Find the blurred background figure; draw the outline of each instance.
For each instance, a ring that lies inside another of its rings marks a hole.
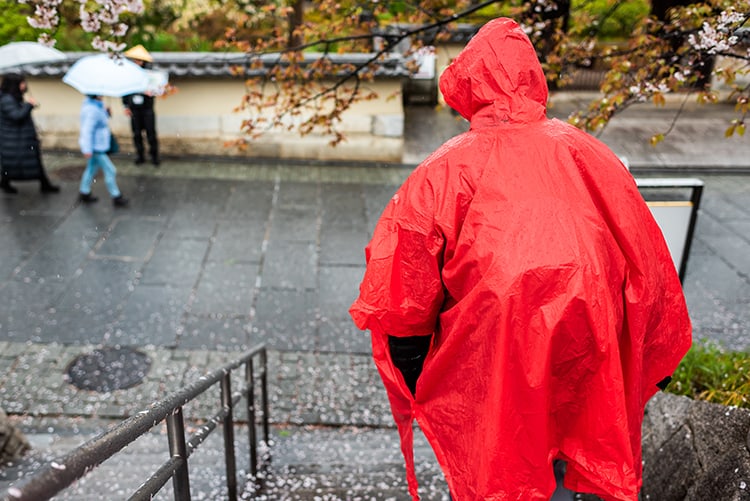
[[[19,191],[11,185],[11,181],[18,180],[38,180],[40,184],[40,192],[45,193],[59,193],[59,187],[51,184],[44,170],[41,157],[40,143],[31,113],[38,104],[31,96],[25,96],[27,89],[27,82],[21,74],[8,74],[3,77],[0,86],[0,163],[1,167],[0,188],[5,193],[15,194]]]
[[[126,207],[129,201],[123,197],[116,182],[116,169],[108,155],[112,142],[112,136],[109,127],[110,112],[104,105],[101,96],[88,95],[83,102],[80,115],[81,123],[80,127],[79,144],[82,153],[88,159],[86,168],[82,176],[79,191],[79,200],[87,204],[99,200],[91,192],[91,187],[93,180],[100,168],[103,172],[105,184],[115,207]]]
[[[144,131],[148,142],[150,159],[154,166],[158,166],[160,163],[154,106],[154,97],[150,92],[125,95],[122,100],[126,115],[130,117],[136,155],[135,164],[140,165],[146,162],[143,136]],[[128,58],[145,69],[150,69],[153,59],[149,52],[141,45],[136,45],[123,54]]]

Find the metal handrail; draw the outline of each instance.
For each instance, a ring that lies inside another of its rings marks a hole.
[[[249,441],[250,445],[250,474],[257,479],[259,445],[256,430],[255,381],[253,358],[260,357],[259,375],[261,395],[263,436],[265,443],[269,443],[269,422],[267,380],[267,355],[265,345],[260,345],[248,351],[239,358],[208,375],[152,404],[146,409],[123,421],[110,430],[102,433],[60,458],[49,462],[14,486],[9,489],[4,501],[37,501],[48,500],[166,419],[168,433],[170,457],[132,496],[130,500],[147,500],[152,498],[171,477],[173,481],[174,499],[178,501],[190,501],[190,489],[187,459],[190,455],[216,427],[220,421],[223,426],[228,499],[237,500],[237,486],[234,444],[234,428],[233,407],[244,397],[247,403]],[[202,394],[217,383],[221,384],[221,409],[203,425],[186,441],[182,407]],[[231,371],[245,365],[245,386],[239,393],[231,394]]]

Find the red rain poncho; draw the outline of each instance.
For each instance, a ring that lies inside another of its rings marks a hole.
[[[546,118],[547,86],[533,47],[521,28],[510,19],[497,19],[485,25],[441,76],[440,87],[448,104],[472,123],[469,131],[447,142],[415,169],[385,208],[366,251],[367,266],[358,298],[349,310],[358,328],[371,330],[374,358],[386,388],[401,438],[410,492],[418,500],[413,464],[412,421],[415,417],[437,456],[455,500],[548,500],[555,489],[552,462],[557,458],[568,461],[565,485],[574,491],[598,494],[605,499],[635,500],[641,484],[641,425],[645,406],[661,380],[672,373],[691,344],[691,328],[679,279],[662,235],[628,170],[606,146],[588,134],[558,120]],[[413,398],[390,358],[387,337],[433,334],[433,339]]]

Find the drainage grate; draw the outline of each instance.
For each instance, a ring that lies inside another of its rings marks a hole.
[[[114,390],[130,388],[142,382],[151,366],[151,360],[143,353],[132,348],[124,347],[105,347],[76,357],[68,367],[67,374],[72,384],[80,389],[106,393]]]

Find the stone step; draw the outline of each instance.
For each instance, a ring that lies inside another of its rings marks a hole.
[[[283,430],[275,437],[276,442],[270,451],[273,455],[265,482],[265,489],[258,493],[260,500],[308,500],[313,499],[330,500],[381,500],[406,501],[410,499],[406,485],[404,465],[400,450],[397,432],[393,429],[333,428],[316,428],[309,427]],[[440,501],[449,499],[447,486],[430,447],[419,431],[415,429],[415,459],[421,500]]]
[[[357,500],[409,500],[403,463],[396,429],[349,427],[278,426],[271,427],[271,460],[262,476],[265,488],[254,493],[252,483],[246,481],[249,468],[247,429],[239,425],[235,430],[235,449],[238,487],[243,499],[255,498],[263,501],[300,500],[340,501]],[[112,500],[127,499],[168,457],[168,443],[165,430],[158,426],[154,431],[141,437],[54,498],[60,501],[101,501],[103,495]],[[32,446],[32,451],[23,460],[0,470],[0,493],[4,493],[19,479],[34,472],[44,463],[59,458],[106,429],[111,423],[102,422],[95,426],[88,420],[78,424],[63,421],[21,428]],[[227,498],[221,429],[216,429],[188,459],[192,500],[220,501]],[[415,458],[421,498],[428,501],[448,501],[448,490],[431,449],[419,430],[415,430]],[[169,481],[153,499],[166,501],[173,499],[172,485]]]

